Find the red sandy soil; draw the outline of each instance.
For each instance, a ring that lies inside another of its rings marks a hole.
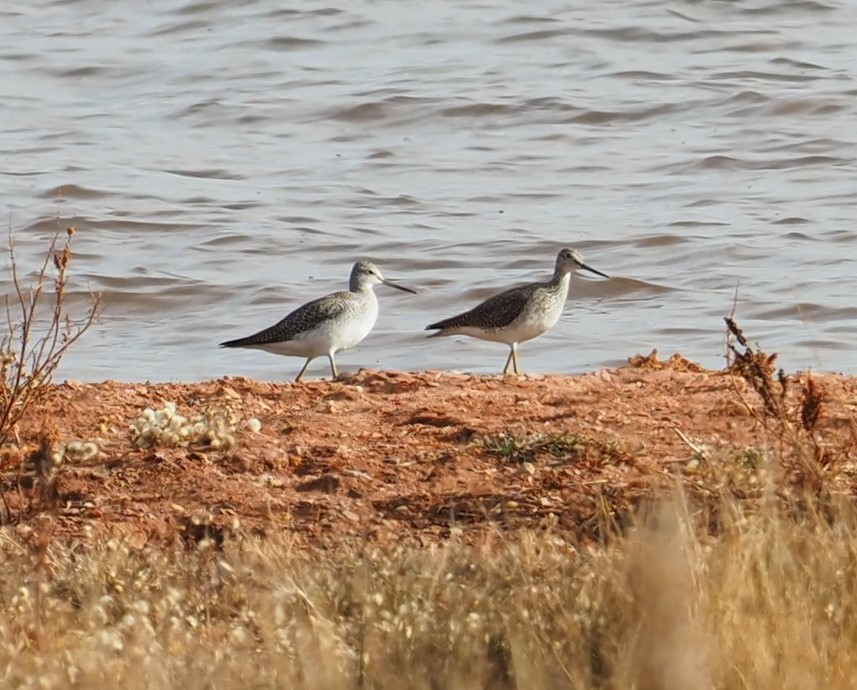
[[[606,519],[620,521],[642,497],[679,479],[686,486],[718,476],[727,485],[733,475],[712,473],[718,463],[744,473],[745,485],[752,486],[760,469],[728,459],[753,447],[783,458],[782,429],[765,422],[761,400],[743,381],[730,373],[708,371],[677,356],[664,363],[652,356],[634,359],[633,366],[576,376],[494,376],[362,371],[334,382],[268,383],[234,377],[194,384],[65,383],[53,386],[47,401],[30,411],[12,444],[0,450],[0,521],[26,536],[47,514],[56,535],[81,545],[115,535],[138,545],[212,537],[217,541],[231,533],[265,535],[281,529],[294,534],[297,543],[327,546],[349,536],[378,542],[409,539],[421,544],[447,538],[452,531],[466,536],[479,530],[548,525],[579,540],[597,539]],[[140,449],[133,445],[128,427],[145,407],[157,408],[172,400],[186,417],[227,406],[239,417],[235,448],[226,450],[205,447]],[[821,466],[849,496],[857,480],[852,460],[857,379],[835,375],[812,375],[825,397],[814,437]],[[71,459],[37,477],[38,440],[45,435],[55,443],[96,441],[99,453],[84,462]],[[578,439],[552,451],[548,441],[512,458],[493,451],[504,433],[520,439],[535,434]],[[788,405],[796,410],[806,374],[792,377]],[[777,481],[791,481],[802,472],[782,470]],[[261,431],[251,431],[245,421],[254,417],[261,421]]]

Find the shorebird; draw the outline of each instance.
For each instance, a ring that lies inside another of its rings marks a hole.
[[[338,373],[334,356],[336,352],[350,348],[362,341],[372,329],[378,316],[378,302],[373,290],[374,286],[382,284],[416,295],[415,291],[384,278],[378,268],[370,261],[360,261],[354,264],[350,275],[348,291],[336,292],[307,303],[297,308],[276,324],[247,337],[221,343],[220,347],[257,349],[280,355],[306,357],[306,361],[294,382],[300,382],[311,361],[320,356],[328,356],[333,378],[338,378]]]
[[[519,373],[517,350],[518,344],[532,339],[547,331],[559,321],[569,290],[571,273],[577,269],[586,270],[605,278],[609,276],[585,264],[580,253],[572,249],[564,248],[558,253],[552,278],[545,282],[532,283],[509,289],[491,297],[465,313],[428,325],[425,330],[439,330],[428,337],[465,335],[488,341],[505,343],[510,346],[510,352],[503,370],[504,375],[508,374],[510,363],[515,374]]]

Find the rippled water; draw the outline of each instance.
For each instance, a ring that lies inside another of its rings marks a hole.
[[[292,379],[302,362],[258,352],[218,350],[217,342],[268,326],[303,301],[343,287],[354,259],[370,257],[389,275],[419,290],[418,297],[380,288],[381,314],[375,330],[358,348],[339,357],[341,368],[501,370],[506,348],[463,338],[424,340],[424,324],[464,309],[502,287],[549,274],[557,249],[573,245],[612,280],[576,279],[564,318],[550,333],[521,347],[521,365],[528,372],[574,372],[620,363],[634,352],[678,350],[713,367],[723,363],[723,321],[738,289],[737,318],[785,366],[857,372],[854,284],[857,3],[769,0],[580,3],[455,0],[412,3],[364,0],[332,5],[276,2],[37,0],[5,3],[0,11],[0,169],[4,204],[23,260],[69,222],[77,226],[74,294],[102,291],[106,303],[98,324],[68,357],[60,374],[86,380],[197,380],[226,374]],[[321,360],[309,373],[328,375]],[[8,272],[3,271],[0,286],[8,294]]]

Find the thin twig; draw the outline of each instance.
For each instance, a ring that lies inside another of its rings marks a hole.
[[[5,442],[32,404],[42,399],[48,391],[47,387],[66,352],[93,325],[100,308],[100,295],[92,294],[92,302],[83,319],[75,323],[66,312],[67,271],[71,255],[70,241],[75,229],[68,227],[66,240],[61,252],[57,250],[58,233],[52,238],[31,286],[26,289],[19,273],[10,220],[8,248],[14,294],[12,301],[6,296],[6,320],[9,332],[0,343],[0,374],[0,443]],[[37,340],[33,333],[43,299],[45,285],[49,281],[48,272],[52,264],[58,272],[53,281],[54,290],[47,329]],[[20,315],[17,321],[13,314],[16,310]]]
[[[694,453],[707,460],[709,456],[708,451],[693,442],[677,427],[673,427],[673,430],[679,437]]]

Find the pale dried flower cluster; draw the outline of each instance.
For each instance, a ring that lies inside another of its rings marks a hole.
[[[238,425],[238,415],[230,406],[223,406],[207,409],[201,414],[190,417],[178,413],[176,402],[168,401],[158,408],[144,408],[129,427],[131,438],[135,446],[143,448],[204,446],[216,450],[221,449],[228,450],[234,448],[237,442],[235,435]],[[251,431],[258,432],[261,427],[260,420],[254,418],[247,420],[247,426]]]

